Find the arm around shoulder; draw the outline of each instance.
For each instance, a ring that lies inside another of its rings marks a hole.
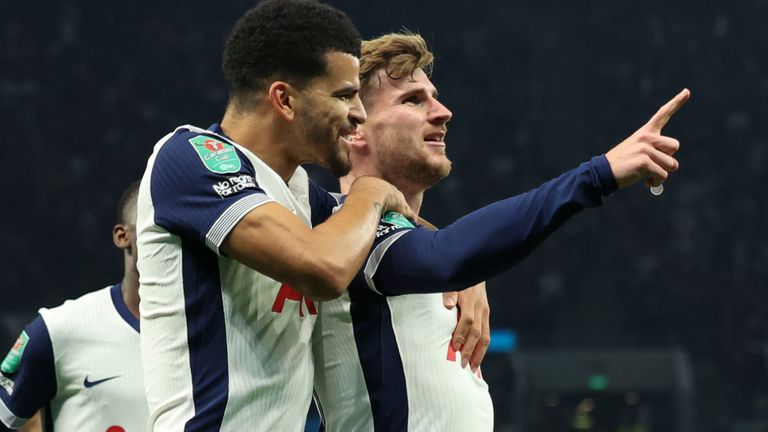
[[[336,298],[344,292],[362,265],[370,250],[381,213],[386,210],[410,211],[398,191],[382,180],[370,178],[361,178],[353,184],[344,206],[324,222],[313,229],[279,204],[271,202],[253,209],[235,226],[223,242],[221,249],[227,255],[272,278],[288,284],[304,295],[319,301]]]

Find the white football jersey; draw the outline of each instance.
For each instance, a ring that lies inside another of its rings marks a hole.
[[[209,130],[188,126],[179,127],[156,144],[141,183],[138,201],[138,238],[142,331],[141,344],[150,415],[150,430],[167,431],[257,430],[272,431],[302,431],[311,395],[313,371],[309,345],[316,314],[315,304],[289,287],[221,254],[219,248],[230,230],[251,210],[268,202],[278,202],[311,226],[310,183],[305,171],[299,166],[287,186],[280,176],[248,150],[225,137],[217,124]]]
[[[327,432],[365,431],[493,431],[493,408],[487,385],[479,372],[473,373],[470,368],[461,369],[461,354],[450,347],[451,336],[457,324],[457,311],[444,308],[442,294],[415,294],[395,296],[382,296],[371,282],[377,270],[378,262],[387,252],[388,247],[408,231],[399,231],[383,221],[372,253],[365,268],[352,283],[347,294],[338,299],[318,304],[319,315],[313,338],[313,354],[315,361],[315,398]],[[408,284],[408,277],[403,275],[401,283]]]
[[[0,391],[0,417],[7,426],[18,428],[39,409],[45,409],[45,430],[129,432],[146,430],[148,415],[143,382],[139,345],[138,320],[131,315],[124,303],[119,284],[90,293],[51,309],[40,308],[40,316],[27,326],[4,363],[2,374],[6,384]]]

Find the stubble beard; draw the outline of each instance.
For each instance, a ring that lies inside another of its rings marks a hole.
[[[379,146],[378,156],[379,170],[385,180],[401,188],[406,185],[423,191],[431,187],[450,174],[452,163],[446,155],[438,162],[434,159],[434,155],[429,153],[422,142],[414,142],[411,136],[404,132],[397,131],[392,135],[385,138]],[[402,144],[409,141],[410,145],[402,146]]]
[[[312,119],[306,125],[304,135],[310,144],[317,147],[317,156],[313,163],[317,164],[329,170],[335,177],[342,177],[349,173],[351,166],[349,158],[349,148],[340,148],[339,136],[334,132],[334,128],[325,122]]]
[[[338,178],[342,177],[348,174],[351,170],[351,166],[349,158],[348,151],[346,153],[346,157],[342,157],[339,151],[335,151],[328,155],[328,159],[326,163],[326,168],[330,170],[332,174]]]

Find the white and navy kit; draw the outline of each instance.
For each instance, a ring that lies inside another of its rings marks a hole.
[[[319,191],[299,166],[287,185],[279,175],[247,149],[228,139],[217,124],[208,130],[187,126],[180,127],[157,143],[141,182],[138,201],[138,238],[142,331],[141,344],[150,415],[150,430],[167,431],[259,430],[270,431],[302,431],[311,398],[313,371],[310,350],[310,340],[317,312],[314,303],[291,288],[223,255],[219,249],[226,236],[248,212],[268,202],[277,202],[312,227],[310,202]]]
[[[495,203],[469,214],[443,229],[435,231],[415,226],[400,215],[390,213],[382,219],[372,251],[365,266],[349,287],[348,294],[336,300],[319,304],[319,316],[313,339],[313,353],[317,367],[315,375],[315,397],[327,431],[493,431],[493,410],[487,386],[481,376],[461,367],[461,354],[450,349],[450,340],[457,321],[457,311],[444,309],[441,292],[460,290],[487,279],[511,267],[529,253],[567,219],[585,208],[602,204],[602,197],[616,190],[616,184],[606,158],[601,155],[530,192]]]
[[[39,310],[40,315],[26,327],[0,368],[0,418],[7,427],[18,428],[40,409],[45,409],[44,430],[74,431],[78,430],[118,432],[145,431],[148,417],[139,349],[139,322],[129,311],[123,300],[119,284],[65,302],[59,307]]]
[[[442,294],[418,294],[364,299],[355,295],[370,295],[356,287],[342,298],[319,304],[319,316],[313,341],[316,366],[315,391],[326,431],[493,431],[493,408],[487,385],[479,372],[473,373],[470,368],[461,369],[461,354],[450,349],[450,340],[457,323],[456,309],[448,310],[443,305]]]

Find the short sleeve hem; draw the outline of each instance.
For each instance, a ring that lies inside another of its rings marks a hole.
[[[256,208],[269,202],[274,202],[275,200],[262,193],[257,193],[248,195],[237,201],[225,210],[213,224],[205,236],[206,242],[206,246],[216,253],[221,256],[220,247],[226,237],[234,227],[247,213]]]
[[[370,255],[366,264],[364,271],[365,280],[369,288],[374,292],[380,295],[384,295],[376,288],[373,278],[383,257],[389,248],[394,242],[405,234],[412,230],[403,230],[393,234],[377,245]]]
[[[18,429],[22,427],[29,419],[25,418],[21,418],[14,415],[0,398],[0,419],[5,426],[14,429]]]

